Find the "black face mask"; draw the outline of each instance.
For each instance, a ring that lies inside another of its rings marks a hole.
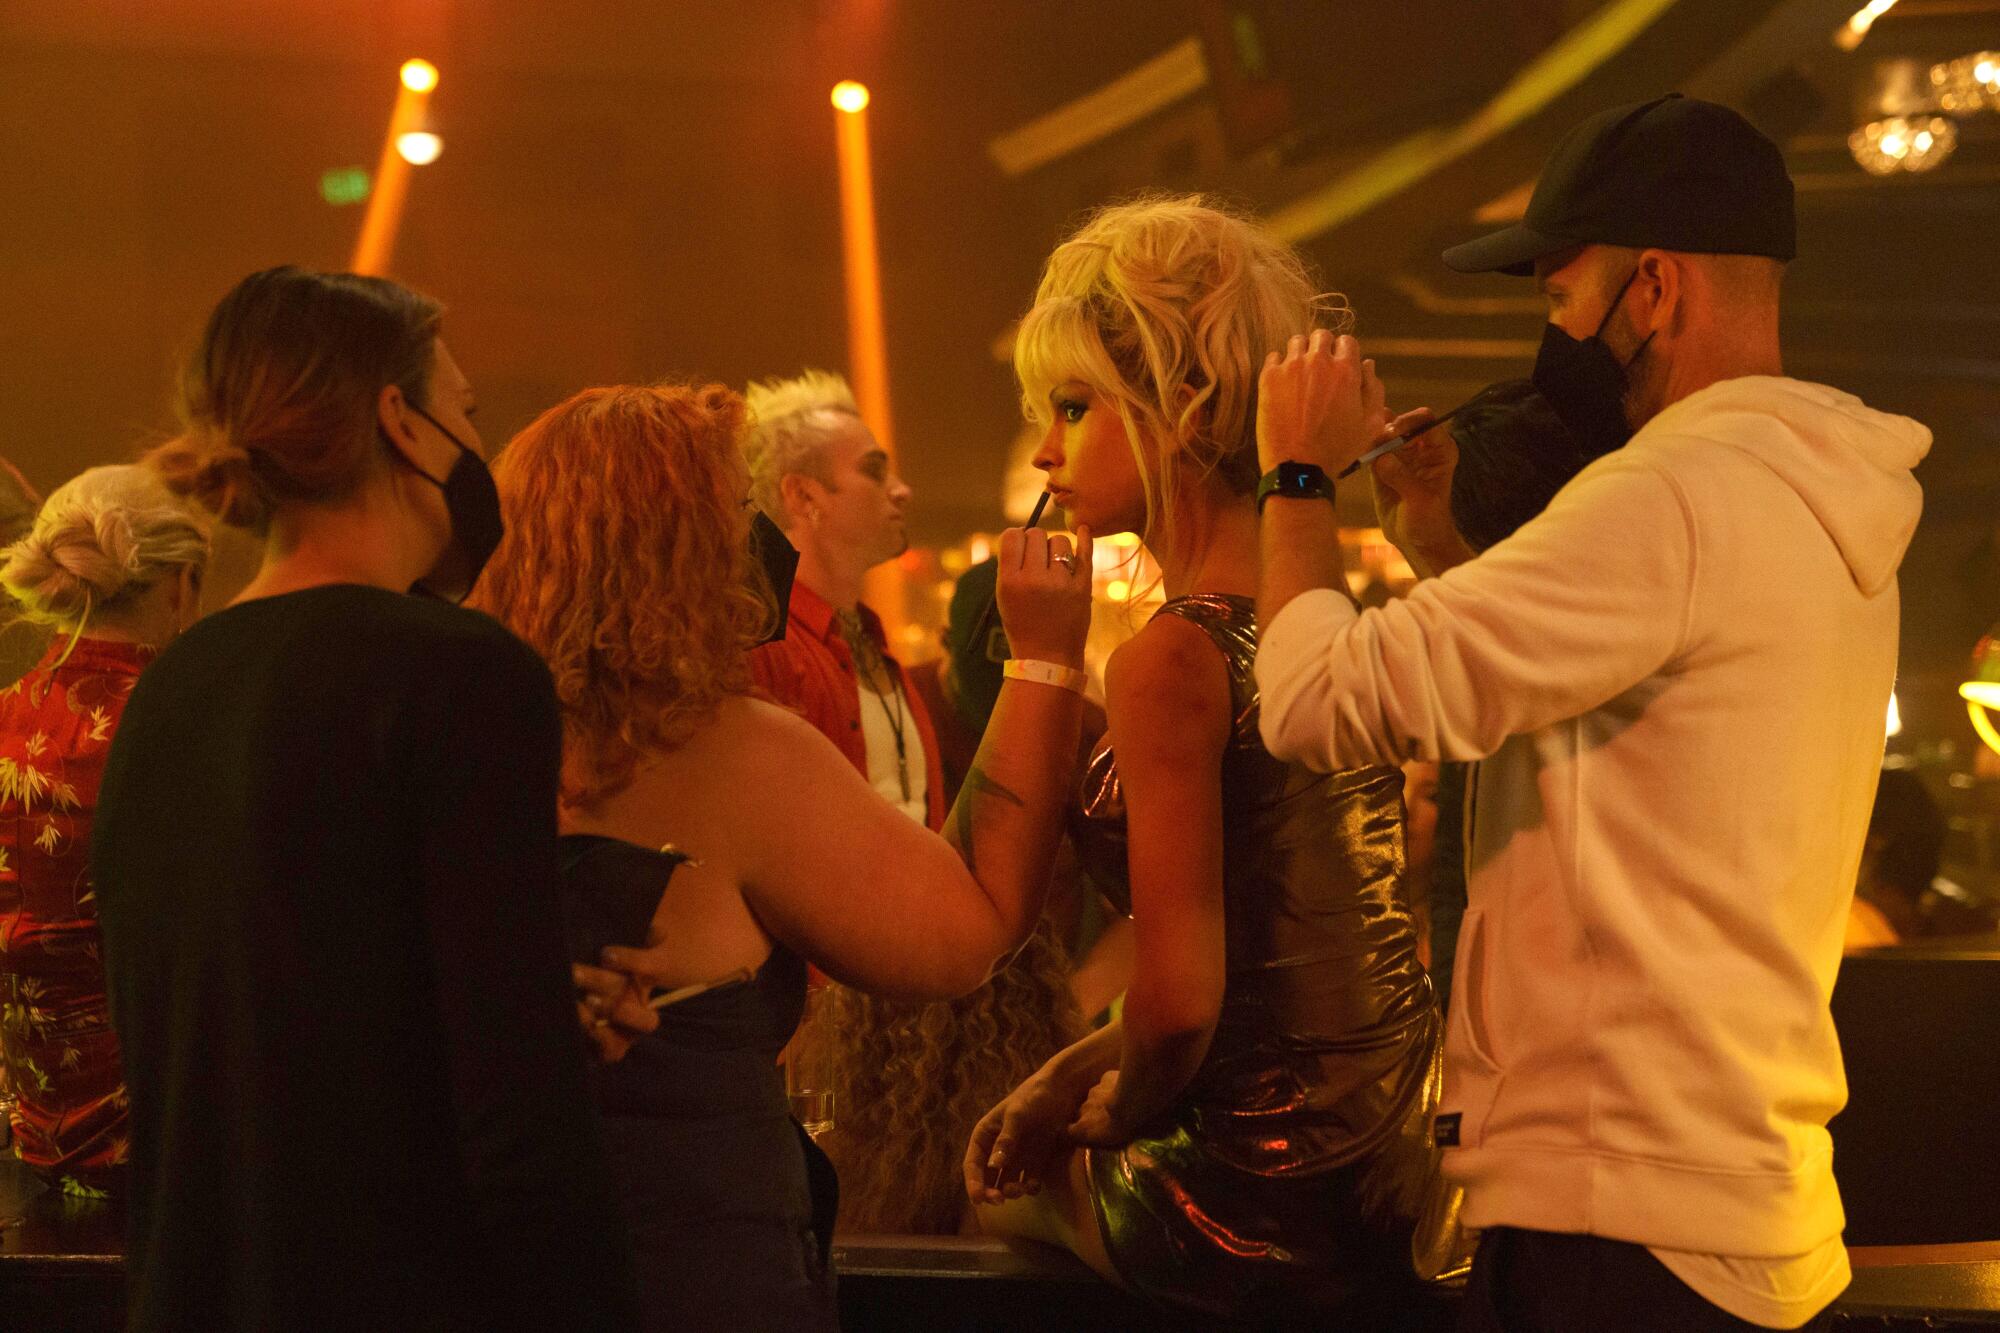
[[[1600,337],[1638,273],[1636,269],[1622,285],[1596,330],[1584,339],[1574,339],[1552,321],[1546,325],[1530,379],[1587,455],[1593,458],[1623,446],[1633,433],[1624,408],[1629,373],[1653,339],[1651,334],[1623,364]]]
[[[750,527],[750,546],[753,559],[762,567],[774,600],[774,623],[761,643],[771,643],[784,638],[788,621],[789,600],[799,556],[782,530],[760,509],[753,516]]]
[[[451,539],[432,571],[413,585],[411,591],[462,604],[501,541],[505,531],[497,488],[484,461],[423,408],[412,407],[461,451],[444,481],[439,481],[411,463],[412,470],[441,489],[449,518]]]

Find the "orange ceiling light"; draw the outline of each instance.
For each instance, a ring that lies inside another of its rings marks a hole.
[[[403,63],[399,71],[399,86],[374,178],[374,184],[350,266],[355,273],[379,275],[387,273],[405,204],[411,168],[434,162],[442,151],[442,142],[428,118],[428,103],[440,79],[438,68],[426,59],[414,58]]]
[[[418,58],[406,61],[401,67],[400,78],[403,87],[413,93],[426,94],[436,89],[439,77],[437,68],[429,61]]]
[[[442,152],[443,144],[441,137],[433,130],[426,128],[407,130],[396,137],[397,154],[405,161],[416,166],[428,165],[436,161]]]
[[[1834,34],[1835,43],[1841,50],[1852,51],[1859,47],[1876,21],[1896,5],[1899,0],[1867,0]]]
[[[871,100],[865,85],[849,80],[836,85],[830,97],[834,107],[848,331],[848,352],[850,379],[861,416],[883,449],[895,457],[888,384],[882,291],[866,108]],[[902,584],[893,565],[882,565],[869,573],[863,594],[894,637],[906,623]]]
[[[893,451],[886,363],[886,346],[869,139],[866,120],[867,90],[850,80],[836,86],[833,101],[839,109],[835,125],[840,196],[850,371],[860,413],[885,449]],[[859,96],[842,103],[842,89],[857,89]]]

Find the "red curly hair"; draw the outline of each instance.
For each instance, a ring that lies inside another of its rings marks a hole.
[[[676,748],[713,715],[723,698],[750,690],[747,654],[772,620],[772,601],[748,549],[747,477],[737,443],[745,421],[744,400],[723,385],[624,387],[586,389],[544,413],[509,443],[493,466],[507,532],[470,599],[537,651],[551,669],[565,722],[564,803],[587,808],[626,786],[642,754]]]

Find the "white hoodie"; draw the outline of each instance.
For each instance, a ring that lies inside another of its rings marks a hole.
[[[1620,450],[1590,465],[1516,535],[1389,606],[1357,615],[1344,596],[1324,589],[1298,597],[1267,626],[1258,662],[1264,740],[1272,753],[1326,770],[1418,758],[1484,760],[1470,801],[1468,905],[1460,940],[1439,1128],[1448,1174],[1466,1186],[1466,1222],[1598,1235],[1668,1250],[1751,1258],[1797,1256],[1833,1243],[1844,1225],[1825,1124],[1845,1101],[1845,1081],[1828,1002],[1880,762],[1899,641],[1896,572],[1922,504],[1911,469],[1929,450],[1929,431],[1822,385],[1755,376],[1718,383],[1666,408]]]

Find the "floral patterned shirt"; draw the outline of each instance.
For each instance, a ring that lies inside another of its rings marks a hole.
[[[59,635],[40,666],[0,693],[0,1038],[9,1086],[18,1098],[12,1122],[17,1156],[69,1188],[89,1192],[107,1182],[105,1169],[122,1167],[128,1156],[127,1101],[117,1042],[109,1019],[94,888],[88,860],[90,828],[106,757],[132,687],[153,652],[132,644],[84,637],[57,667],[69,636]]]

